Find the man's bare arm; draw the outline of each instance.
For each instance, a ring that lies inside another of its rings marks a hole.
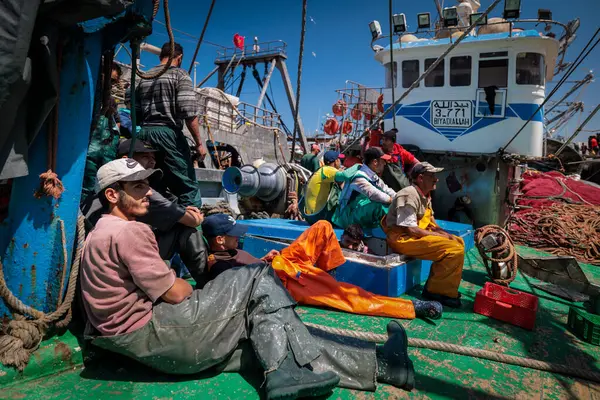
[[[190,284],[184,280],[180,278],[176,278],[173,286],[162,295],[161,298],[168,303],[173,304],[178,304],[182,302],[191,295],[193,290]]]

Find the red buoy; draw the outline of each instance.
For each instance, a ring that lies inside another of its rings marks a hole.
[[[334,118],[330,118],[325,122],[324,127],[324,132],[329,135],[335,135],[339,130],[339,122]]]
[[[356,105],[351,111],[351,116],[353,119],[358,121],[362,119],[362,116],[363,114],[360,108],[360,105]]]
[[[339,100],[333,105],[332,110],[333,114],[337,116],[342,116],[346,114],[348,108],[346,102],[342,100]]]

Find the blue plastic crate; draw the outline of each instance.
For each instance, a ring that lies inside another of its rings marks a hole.
[[[373,293],[393,297],[398,297],[415,286],[425,282],[429,274],[431,262],[422,260],[401,261],[382,266],[375,265],[349,259],[343,265],[335,269],[332,274],[338,281],[354,284]],[[281,250],[288,245],[276,240],[247,235],[241,243],[242,249],[259,258],[263,256],[273,249]]]

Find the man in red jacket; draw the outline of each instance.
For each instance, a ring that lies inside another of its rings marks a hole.
[[[396,139],[398,130],[394,128],[384,133],[382,139],[382,150],[392,158],[383,173],[382,178],[384,182],[396,192],[410,185],[407,174],[412,168],[415,165],[419,162],[414,155],[405,149],[399,144],[396,143]]]

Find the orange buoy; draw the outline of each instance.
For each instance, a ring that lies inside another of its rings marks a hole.
[[[337,116],[342,116],[346,114],[348,108],[346,102],[342,100],[339,100],[333,105],[332,110],[333,114]]]
[[[380,112],[384,112],[384,97],[381,93],[377,101],[377,107],[379,111]]]
[[[363,113],[362,113],[360,105],[356,105],[351,111],[351,116],[353,119],[358,121],[362,119],[362,117]]]
[[[335,135],[339,130],[339,122],[334,118],[330,118],[325,122],[324,127],[324,132],[329,135]]]
[[[342,132],[343,134],[347,134],[351,133],[353,129],[353,125],[351,121],[344,121],[343,125],[342,126]]]

